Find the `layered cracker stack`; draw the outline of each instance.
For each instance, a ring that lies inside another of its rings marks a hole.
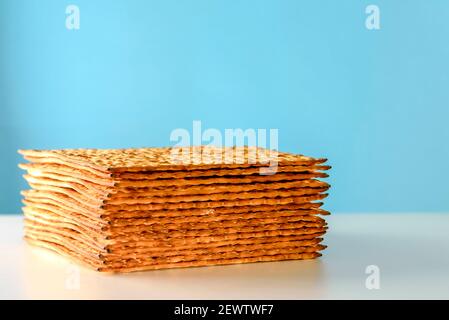
[[[168,268],[316,258],[325,247],[320,243],[327,228],[322,215],[328,214],[321,206],[329,185],[317,179],[328,177],[323,171],[331,168],[323,164],[326,160],[284,153],[274,155],[265,149],[241,147],[229,148],[192,147],[181,150],[165,148],[106,150],[89,149],[40,151],[34,150],[19,151],[29,163],[19,165],[28,173],[24,176],[32,189],[24,192],[25,238],[29,243],[53,250],[99,271],[126,272]]]

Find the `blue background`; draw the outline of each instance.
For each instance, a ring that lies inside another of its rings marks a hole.
[[[76,0],[69,2],[58,0],[0,0],[0,212],[20,212],[20,190],[27,187],[16,164],[22,160],[16,152],[18,148],[69,148],[84,147],[107,148],[170,145],[169,134],[175,128],[191,129],[193,120],[201,120],[204,128],[279,128],[279,150],[328,157],[333,167],[329,181],[333,187],[325,208],[335,212],[416,212],[449,211],[449,146],[449,1],[330,1],[196,0],[184,1]],[[372,31],[365,29],[365,7],[371,3],[379,5],[381,13],[381,30]],[[65,8],[72,3],[79,6],[81,13],[81,30],[67,30]]]

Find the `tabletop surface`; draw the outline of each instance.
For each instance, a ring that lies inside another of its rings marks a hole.
[[[125,274],[105,274],[85,269],[47,250],[33,247],[25,243],[22,238],[22,217],[18,215],[0,215],[0,299],[449,299],[449,214],[337,214],[327,217],[330,227],[324,243],[329,246],[318,260],[274,262],[224,266],[164,270]]]

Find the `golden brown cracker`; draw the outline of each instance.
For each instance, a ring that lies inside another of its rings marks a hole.
[[[237,193],[220,193],[208,194],[172,196],[167,195],[159,196],[144,196],[140,197],[139,194],[131,194],[130,197],[108,198],[103,201],[104,206],[121,205],[138,205],[147,204],[170,203],[200,202],[207,201],[214,201],[225,200],[229,201],[236,200],[267,198],[279,198],[294,197],[310,195],[314,195],[320,193],[325,192],[329,187],[322,187],[305,187],[257,191],[252,191],[246,192],[242,191]]]
[[[247,251],[235,251],[214,253],[198,254],[191,254],[157,257],[149,257],[129,259],[124,260],[105,261],[106,266],[123,267],[139,267],[145,265],[156,265],[172,263],[177,263],[187,261],[204,261],[222,259],[228,259],[241,258],[276,255],[280,254],[305,253],[315,253],[326,248],[320,244],[315,246],[307,247],[299,247],[271,248]]]
[[[154,148],[107,150],[86,149],[70,150],[21,150],[21,154],[32,163],[19,166],[29,173],[24,176],[32,189],[23,192],[25,237],[28,242],[56,251],[101,271],[124,272],[165,268],[290,259],[306,259],[318,257],[325,246],[320,244],[327,229],[327,222],[317,215],[329,214],[320,207],[330,185],[315,178],[328,177],[324,172],[331,167],[323,164],[326,160],[285,153],[276,153],[276,159],[267,149],[249,147],[215,148],[202,147],[186,147],[187,154],[181,153],[173,156],[173,148]],[[274,175],[261,175],[261,170],[274,163]],[[232,161],[227,162],[215,157],[229,154],[233,153]],[[185,162],[193,157],[193,162]]]
[[[26,206],[22,208],[25,217],[36,222],[44,224],[52,224],[57,223],[68,228],[70,228],[80,233],[85,235],[90,238],[97,239],[104,238],[108,235],[107,232],[108,231],[106,227],[92,227],[88,225],[81,219],[72,216],[67,217],[51,211],[41,209],[34,207]]]
[[[45,162],[45,159],[56,159],[65,164],[75,167],[89,168],[101,172],[122,172],[164,170],[186,170],[197,169],[236,168],[260,165],[264,166],[271,161],[275,161],[279,165],[290,165],[297,164],[310,165],[322,163],[327,159],[316,159],[300,155],[276,152],[276,158],[271,157],[273,153],[266,149],[251,147],[235,147],[221,148],[205,146],[186,147],[187,154],[182,152],[176,153],[180,149],[168,148],[113,149],[112,150],[86,149],[44,150],[18,150],[21,154],[35,162]],[[228,164],[225,158],[228,154],[233,154]],[[220,154],[219,159],[214,155]]]
[[[298,242],[289,242],[267,243],[243,245],[234,245],[223,247],[208,247],[199,249],[175,251],[152,251],[139,254],[122,256],[108,253],[100,253],[87,247],[76,239],[62,235],[50,234],[44,234],[37,232],[29,232],[26,237],[37,240],[50,241],[65,247],[77,253],[86,259],[100,259],[102,264],[113,266],[135,266],[147,264],[161,264],[188,261],[202,260],[223,259],[242,257],[273,255],[285,253],[296,253],[315,252],[323,250],[326,246],[316,244],[304,246],[300,246]]]
[[[323,202],[309,203],[301,203],[297,204],[293,203],[284,204],[254,205],[233,207],[197,208],[158,210],[134,211],[119,211],[112,213],[87,210],[81,207],[77,207],[54,199],[39,196],[35,198],[36,192],[22,192],[25,197],[23,204],[38,207],[46,210],[50,210],[57,213],[72,215],[76,213],[82,216],[83,221],[88,221],[85,219],[89,219],[94,223],[110,224],[117,219],[141,218],[149,219],[158,217],[173,218],[180,216],[198,216],[216,214],[235,214],[257,212],[262,212],[278,210],[293,210],[299,214],[310,214],[310,209],[319,209]],[[330,213],[321,209],[316,214],[326,215]]]
[[[25,235],[24,239],[31,245],[43,248],[50,250],[54,252],[88,268],[98,271],[105,266],[104,265],[101,260],[92,258],[86,258],[80,254],[63,246],[51,241],[47,241],[33,236]]]
[[[314,188],[319,187],[327,188],[330,186],[326,183],[315,179],[292,181],[272,182],[266,181],[262,183],[240,184],[221,184],[199,185],[163,186],[159,186],[136,188],[107,188],[101,189],[93,184],[86,182],[82,185],[79,183],[55,180],[43,177],[36,177],[28,175],[23,175],[33,189],[53,191],[52,187],[65,188],[72,189],[88,199],[94,201],[99,198],[109,197],[110,198],[137,197],[155,197],[182,195],[193,195],[223,193],[236,193],[252,191],[272,190],[283,189],[293,189],[305,187],[310,187]]]
[[[96,194],[92,193],[87,190],[82,190],[85,188],[73,185],[70,188],[68,183],[61,184],[57,183],[47,182],[49,183],[40,183],[30,182],[28,179],[28,183],[31,188],[35,190],[39,190],[43,191],[50,192],[62,193],[74,198],[74,199],[83,201],[85,202],[101,204],[103,203],[102,199],[106,199],[108,194]]]
[[[317,252],[311,253],[287,254],[283,254],[267,256],[252,257],[229,259],[219,259],[203,261],[190,261],[177,263],[153,265],[147,265],[132,267],[118,267],[104,266],[101,262],[91,259],[92,260],[85,259],[75,252],[55,243],[33,239],[27,238],[25,239],[32,245],[42,247],[53,251],[85,266],[101,272],[121,273],[145,271],[152,270],[172,268],[200,267],[205,266],[222,265],[248,263],[261,262],[268,262],[288,260],[298,260],[313,259],[321,256],[321,254]]]
[[[105,176],[98,176],[88,171],[80,169],[75,169],[71,167],[54,163],[23,163],[19,164],[19,168],[27,171],[29,175],[36,177],[45,177],[51,179],[70,182],[75,182],[81,184],[87,181],[100,186],[106,187],[110,187],[114,186],[114,182],[112,178],[109,174]]]
[[[249,263],[282,261],[289,260],[305,260],[319,258],[322,254],[318,252],[313,252],[311,253],[296,253],[272,255],[267,256],[249,257],[229,259],[219,259],[203,261],[186,261],[177,263],[173,263],[153,265],[145,265],[129,267],[122,267],[100,266],[97,270],[101,272],[120,273],[139,272],[144,271],[174,268],[201,267],[210,266],[225,265]]]
[[[25,197],[37,201],[46,201],[51,200],[61,206],[74,209],[78,211],[82,211],[87,214],[107,215],[107,214],[118,211],[140,211],[163,210],[171,210],[199,208],[203,209],[207,208],[248,206],[259,205],[271,205],[294,204],[306,204],[312,201],[322,200],[328,195],[324,193],[300,196],[294,196],[278,198],[262,198],[237,200],[217,201],[189,202],[167,203],[124,205],[103,205],[97,210],[93,204],[86,205],[62,193],[54,193],[35,190],[27,190],[20,193]]]
[[[115,241],[113,242],[138,241],[155,240],[162,239],[184,237],[214,236],[223,234],[255,232],[259,232],[275,230],[295,229],[298,235],[302,234],[322,232],[326,230],[327,226],[321,226],[311,225],[307,223],[299,222],[294,222],[290,223],[269,224],[254,226],[247,226],[229,227],[218,229],[185,230],[172,230],[165,232],[162,230],[152,231],[148,231],[137,234],[116,234],[106,239]]]
[[[310,214],[299,213],[292,211],[259,212],[235,214],[218,214],[198,216],[178,216],[174,218],[169,218],[163,217],[147,219],[115,219],[109,224],[113,228],[124,228],[130,226],[136,226],[172,223],[206,223],[228,221],[236,221],[240,222],[252,219],[270,219],[280,217],[290,217],[298,219],[298,221],[323,222],[324,219],[316,215],[316,211],[310,210]]]
[[[77,248],[74,248],[74,250],[84,250],[90,254],[94,254],[98,256],[99,252],[105,252],[105,246],[97,244],[96,242],[73,230],[74,229],[54,227],[50,225],[41,224],[29,219],[24,219],[24,229],[25,235],[29,236],[38,237],[49,239],[54,239],[54,241],[71,241],[70,243],[76,242]]]
[[[204,195],[220,193],[238,193],[254,191],[275,190],[284,189],[315,188],[329,188],[328,183],[313,179],[305,180],[281,182],[258,183],[246,184],[213,184],[205,186],[183,186],[175,187],[141,188],[125,188],[117,189],[114,193],[109,195],[109,198],[138,197],[151,197],[155,196],[159,197],[166,196],[199,195]]]
[[[82,184],[85,180],[99,185],[108,186],[112,186],[116,183],[124,183],[131,184],[135,181],[144,182],[142,181],[156,180],[169,181],[175,179],[190,179],[195,181],[195,178],[201,178],[207,180],[207,178],[222,177],[235,178],[245,176],[260,176],[260,167],[253,167],[232,169],[204,170],[199,169],[182,171],[130,172],[123,172],[105,176],[97,176],[88,171],[81,169],[75,169],[69,166],[54,163],[27,163],[25,164],[18,164],[20,168],[27,171],[30,175],[46,177],[57,180],[70,181]],[[272,175],[266,175],[264,179],[269,179],[273,176],[283,173],[286,177],[302,176],[309,177],[327,177],[328,175],[320,171],[329,170],[330,166],[317,165],[309,166],[299,166],[281,166],[277,168],[276,174]]]
[[[129,247],[108,247],[107,254],[114,254],[115,256],[135,254],[140,254],[150,252],[161,252],[173,250],[181,251],[186,250],[206,248],[215,248],[254,244],[288,242],[294,243],[300,246],[313,246],[322,242],[323,238],[316,237],[314,238],[304,239],[304,236],[298,236],[294,235],[292,236],[277,236],[253,238],[229,240],[205,241],[209,239],[204,237],[204,241],[187,244],[185,243],[177,245],[170,245],[165,243],[161,245],[157,245],[153,244],[149,246]]]
[[[290,241],[283,242],[279,241],[275,243],[267,243],[240,245],[233,245],[217,247],[191,248],[183,250],[176,250],[162,251],[158,250],[148,251],[137,254],[102,254],[102,258],[106,264],[125,263],[128,265],[131,263],[140,264],[146,261],[150,261],[159,263],[163,259],[162,263],[197,260],[199,256],[208,257],[219,255],[223,258],[229,258],[246,255],[250,252],[255,256],[262,255],[276,254],[282,251],[288,250],[298,252],[315,252],[324,250],[326,246],[318,244],[302,246],[300,242]]]
[[[224,244],[252,243],[252,241],[260,241],[264,239],[282,239],[288,237],[293,237],[297,240],[309,240],[318,239],[326,233],[322,228],[318,229],[309,228],[308,233],[304,233],[298,234],[298,230],[292,229],[271,230],[256,232],[244,232],[201,237],[194,236],[171,238],[156,237],[150,240],[134,241],[116,241],[116,243],[106,245],[107,251],[112,253],[118,250],[121,252],[146,250],[149,248],[156,248],[191,247],[206,245],[217,246]]]
[[[274,182],[307,180],[315,178],[325,178],[329,175],[319,172],[315,172],[311,173],[279,173],[270,176],[258,175],[225,176],[217,177],[182,178],[170,179],[144,180],[116,180],[114,185],[118,188],[143,188],[148,187],[152,188],[157,187],[192,186],[197,186],[217,184],[245,184]]]
[[[101,218],[106,221],[111,222],[116,219],[134,219],[167,218],[175,218],[181,216],[197,216],[229,214],[238,214],[263,212],[284,211],[293,211],[299,214],[313,214],[328,215],[331,213],[319,208],[324,204],[321,202],[296,204],[262,205],[243,206],[231,207],[199,208],[178,209],[168,210],[135,211],[118,211],[111,213],[101,215]],[[316,212],[312,212],[311,210],[317,210]]]
[[[90,212],[86,213],[81,210],[73,209],[66,206],[56,201],[50,199],[38,198],[36,199],[26,197],[22,199],[22,203],[26,206],[49,211],[56,213],[66,218],[71,218],[76,219],[81,222],[85,225],[89,227],[97,229],[110,224],[110,220],[101,218],[99,214],[96,215]]]
[[[247,168],[225,169],[202,169],[183,171],[159,171],[155,172],[151,171],[145,172],[121,172],[112,174],[112,178],[117,181],[128,180],[143,180],[166,179],[188,178],[234,176],[260,175],[260,167],[245,167]],[[298,174],[308,174],[317,173],[320,171],[325,171],[331,169],[331,166],[325,165],[295,165],[291,166],[287,165],[277,167],[275,174],[283,173]]]
[[[283,216],[281,217],[263,218],[235,220],[229,220],[214,222],[204,222],[198,221],[194,222],[182,223],[175,222],[169,223],[157,223],[149,225],[141,225],[122,227],[108,227],[107,230],[111,233],[111,237],[120,236],[124,236],[131,233],[143,233],[169,232],[172,230],[180,231],[187,230],[192,231],[197,230],[199,231],[213,229],[218,230],[222,228],[244,228],[254,226],[261,226],[271,224],[298,223],[303,225],[303,227],[314,227],[319,228],[326,225],[325,221],[311,221],[303,220],[302,216]]]
[[[128,205],[104,205],[100,208],[104,210],[104,214],[118,211],[155,210],[174,210],[181,209],[202,208],[231,207],[265,205],[299,204],[303,204],[324,199],[328,195],[325,193],[318,193],[309,195],[284,197],[278,198],[276,197],[272,198],[240,199],[236,200],[214,201],[192,202],[164,203],[148,204],[138,205],[140,204]]]

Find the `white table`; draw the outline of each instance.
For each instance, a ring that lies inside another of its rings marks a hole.
[[[28,246],[22,239],[22,219],[20,215],[0,216],[0,299],[7,299],[176,299],[411,299],[449,299],[449,214],[336,214],[328,218],[330,229],[325,238],[328,248],[321,259],[310,261],[294,261],[155,271],[127,274],[103,274],[80,267],[46,250]],[[368,265],[376,265],[380,272],[380,289],[367,289],[365,285],[368,276],[365,272]]]

